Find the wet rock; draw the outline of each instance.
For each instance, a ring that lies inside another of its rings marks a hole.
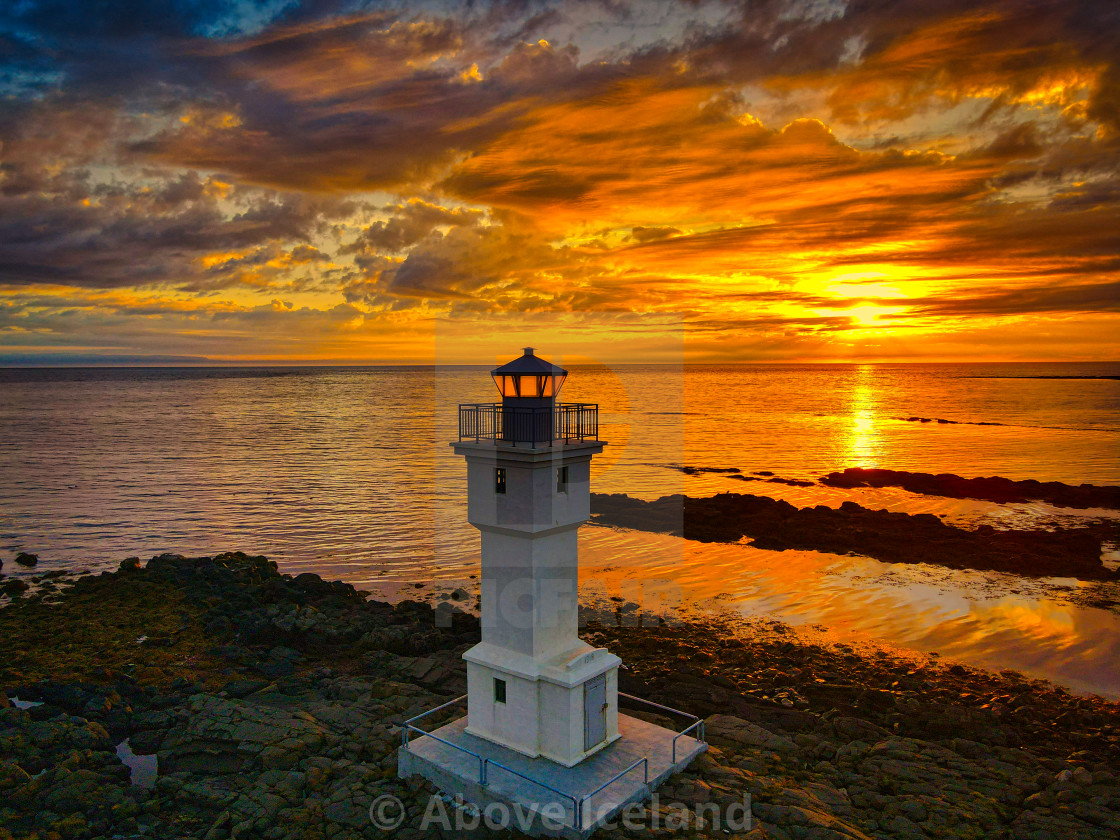
[[[30,586],[25,581],[18,579],[13,579],[0,584],[0,592],[11,597],[19,597],[25,592],[29,590]]]
[[[737,717],[716,713],[705,720],[705,728],[708,740],[717,745],[725,745],[731,748],[740,747],[752,747],[787,754],[796,753],[796,744],[786,736],[774,733],[762,727]]]
[[[229,696],[238,699],[246,697],[267,687],[270,683],[266,680],[254,679],[240,679],[227,683],[221,690]]]
[[[0,759],[0,792],[6,791],[26,785],[31,781],[31,776],[14,761]]]
[[[290,662],[294,663],[302,661],[304,658],[300,652],[284,646],[277,646],[269,651],[269,657],[274,660]]]
[[[672,465],[666,465],[671,469],[675,469],[683,473],[690,475],[696,475],[706,473],[721,473],[735,475],[741,472],[740,468],[728,467],[700,467],[674,464]]]
[[[37,554],[21,552],[16,556],[15,561],[18,564],[27,567],[33,567],[37,565],[39,559]]]
[[[869,721],[857,718],[843,716],[832,719],[831,725],[838,738],[845,741],[854,741],[858,740],[871,741],[879,738],[886,737],[890,734],[886,729]]]
[[[782,830],[785,836],[821,840],[865,840],[868,836],[857,828],[825,812],[797,806],[775,805],[759,802],[752,804],[752,812],[764,825],[771,824]]]
[[[442,651],[423,657],[416,658],[402,657],[394,664],[394,670],[402,677],[434,691],[457,695],[466,693],[467,688],[466,677],[466,664],[458,651]]]
[[[847,488],[897,486],[915,493],[953,498],[970,498],[1002,503],[1041,501],[1064,507],[1077,508],[1100,508],[1120,510],[1120,487],[1083,484],[1076,487],[1058,482],[1041,482],[1034,480],[1014,481],[1003,477],[967,478],[952,474],[931,474],[881,469],[849,468],[841,472],[833,472],[821,478],[820,482],[828,486]],[[941,424],[950,421],[938,420]]]
[[[158,755],[160,766],[170,773],[180,772],[222,774],[244,772],[254,767],[274,769],[291,768],[323,746],[337,741],[322,724],[310,717],[243,701],[196,694],[187,704],[187,720],[164,736]]]
[[[51,703],[42,703],[27,710],[29,716],[36,721],[45,721],[57,718],[66,714],[65,710]]]
[[[900,814],[886,821],[883,825],[884,828],[896,837],[906,840],[925,840],[926,836],[915,822],[905,816]]]
[[[1088,786],[1094,784],[1094,774],[1089,771],[1085,768],[1080,766],[1073,769],[1072,778],[1075,783],[1082,786]]]
[[[118,569],[119,572],[126,572],[137,571],[141,569],[140,558],[138,557],[129,557],[121,562]]]
[[[823,505],[799,509],[785,501],[745,494],[721,493],[707,499],[675,495],[649,502],[619,494],[592,494],[591,509],[596,522],[630,528],[676,534],[701,541],[736,542],[748,536],[754,546],[770,550],[813,550],[842,555],[856,553],[886,562],[935,564],[948,567],[999,571],[1032,576],[1072,576],[1087,580],[1120,580],[1120,571],[1106,567],[1101,560],[1102,544],[1120,539],[1120,526],[1111,522],[1097,522],[1078,528],[1026,531],[984,529],[970,530],[949,526],[933,515],[870,510],[847,500],[837,510]]]

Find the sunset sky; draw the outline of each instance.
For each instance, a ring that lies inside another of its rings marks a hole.
[[[1120,3],[1102,2],[831,1],[387,3],[211,0],[68,2],[13,1],[0,8],[0,361],[170,360],[374,363],[487,362],[526,343],[606,361],[699,361],[1114,360],[1120,358]]]

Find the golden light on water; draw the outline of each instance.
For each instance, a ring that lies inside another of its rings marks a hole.
[[[851,466],[868,467],[876,467],[881,453],[881,442],[878,427],[878,407],[877,390],[874,381],[874,365],[858,365],[850,393],[851,397],[848,414],[850,423],[847,435],[848,462]]]

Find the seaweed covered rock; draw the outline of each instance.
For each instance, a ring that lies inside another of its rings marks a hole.
[[[1041,501],[1063,507],[1082,509],[1095,508],[1120,510],[1120,487],[1085,484],[1074,486],[1055,481],[1043,482],[1031,479],[1018,481],[999,476],[970,478],[948,473],[939,474],[921,473],[872,468],[848,468],[840,472],[832,472],[820,479],[821,483],[828,486],[846,488],[897,486],[914,493],[953,498],[976,499],[1002,503]]]
[[[1120,570],[1111,569],[1102,562],[1102,545],[1120,539],[1120,524],[1102,521],[1081,527],[1046,530],[996,530],[986,525],[973,530],[949,526],[932,514],[911,514],[866,508],[847,500],[838,509],[822,505],[800,509],[783,500],[746,494],[720,493],[706,499],[673,494],[650,502],[620,494],[591,494],[591,511],[597,523],[681,535],[689,539],[710,542],[736,542],[747,536],[755,547],[776,551],[791,549],[813,550],[843,555],[854,553],[893,563],[927,563],[960,569],[990,570],[1035,576],[1071,576],[1086,580],[1120,580]]]

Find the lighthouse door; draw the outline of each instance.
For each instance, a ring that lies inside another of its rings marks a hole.
[[[607,709],[606,690],[606,675],[602,675],[584,683],[584,716],[585,740],[584,749],[589,750],[606,739],[606,713]]]

